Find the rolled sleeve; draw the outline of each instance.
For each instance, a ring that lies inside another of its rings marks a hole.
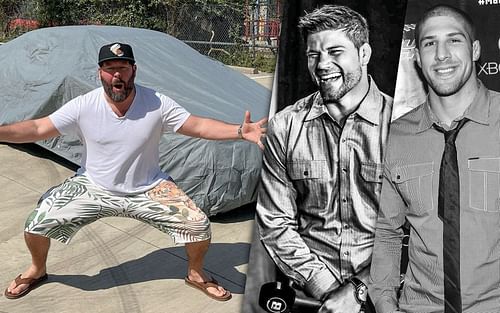
[[[381,199],[376,228],[369,284],[369,295],[373,302],[378,313],[393,312],[398,309],[398,303],[397,292],[400,286],[400,266],[402,241],[404,233],[402,227],[405,220],[405,204],[395,187],[390,179],[390,173],[386,167],[381,194]]]
[[[285,166],[286,154],[285,150],[286,132],[285,128],[272,119],[268,126],[264,152],[256,215],[257,227],[261,240],[269,254],[281,271],[297,283],[315,298],[320,299],[325,293],[334,288],[339,284],[334,276],[323,262],[309,248],[298,232],[297,209],[296,200],[297,192],[289,178]]]

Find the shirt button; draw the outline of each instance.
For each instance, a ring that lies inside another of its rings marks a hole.
[[[350,252],[349,254],[349,251],[345,251],[344,254],[345,256],[349,256]]]
[[[343,173],[344,172],[347,172],[347,169],[346,168],[342,168]]]
[[[344,139],[343,137],[342,142],[345,143],[346,141],[345,137]]]
[[[348,199],[344,198],[341,200],[345,203],[348,201],[346,200]]]
[[[396,178],[399,179],[400,179],[400,175],[397,175]]]
[[[305,170],[303,174],[305,175],[303,176],[308,176],[308,174],[309,174],[307,170],[306,171]]]
[[[343,228],[344,226],[344,229],[348,230],[346,229],[349,229],[349,225],[348,224],[344,224]]]

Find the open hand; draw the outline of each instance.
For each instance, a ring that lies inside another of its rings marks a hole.
[[[246,110],[245,114],[241,129],[242,129],[242,137],[246,140],[254,143],[258,145],[261,149],[265,149],[260,139],[266,134],[267,129],[262,126],[267,123],[267,117],[263,118],[256,122],[251,122],[250,112]]]

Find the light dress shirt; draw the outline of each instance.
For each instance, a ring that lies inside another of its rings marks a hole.
[[[369,292],[378,313],[392,312],[398,308],[405,312],[444,312],[443,227],[438,214],[438,194],[440,165],[445,143],[443,134],[432,126],[439,123],[426,102],[395,121],[391,126],[386,155],[386,163],[371,271],[371,281]],[[460,241],[461,291],[463,312],[486,313],[500,313],[500,94],[486,89],[479,81],[480,86],[475,98],[462,117],[456,119],[452,127],[463,117],[469,120],[458,133],[456,144],[460,183]],[[404,283],[399,300],[396,293],[399,287],[402,228],[405,219],[410,223],[409,260]]]
[[[319,92],[315,92],[276,114],[269,123],[265,146],[257,209],[257,222],[260,238],[270,255],[281,271],[314,297],[320,299],[329,291],[338,287],[346,280],[370,265],[382,177],[383,146],[386,139],[392,111],[392,98],[382,93],[370,77],[370,89],[356,111],[348,116],[342,128],[330,115]]]

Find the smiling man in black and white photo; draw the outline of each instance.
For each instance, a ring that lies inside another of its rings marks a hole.
[[[392,98],[381,92],[368,72],[367,68],[372,52],[369,42],[369,33],[366,19],[357,12],[345,6],[325,5],[300,18],[299,25],[306,47],[308,70],[318,90],[303,98],[275,115],[269,124],[264,153],[261,187],[259,193],[257,209],[257,222],[260,239],[276,265],[306,295],[324,302],[319,312],[374,312],[367,300],[366,284],[369,271],[381,183],[383,150],[391,117]]]

